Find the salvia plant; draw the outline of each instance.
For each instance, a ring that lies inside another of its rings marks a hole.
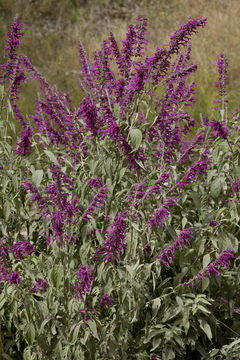
[[[3,359],[119,359],[123,360],[158,359],[238,359],[240,342],[239,204],[240,184],[239,128],[239,108],[229,115],[227,94],[228,76],[228,62],[224,53],[217,56],[218,76],[214,119],[200,113],[201,122],[193,136],[194,120],[189,109],[194,105],[196,84],[191,81],[191,76],[197,69],[197,64],[190,62],[191,37],[207,24],[207,18],[191,18],[170,37],[169,43],[156,48],[152,56],[147,56],[147,18],[141,15],[128,29],[125,38],[119,45],[113,34],[90,57],[79,42],[78,51],[82,72],[79,86],[84,95],[80,104],[72,104],[70,92],[62,92],[48,83],[25,55],[18,53],[23,32],[19,17],[15,18],[8,33],[4,53],[6,61],[1,67],[0,216],[0,304],[1,326],[0,351]],[[38,82],[39,90],[35,100],[35,111],[31,114],[23,114],[17,102],[29,79]]]

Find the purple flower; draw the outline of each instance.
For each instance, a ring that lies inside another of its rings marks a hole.
[[[148,242],[145,246],[144,250],[143,251],[145,255],[147,254],[151,254],[151,248],[149,243]]]
[[[175,259],[175,252],[179,249],[181,249],[187,245],[185,244],[190,244],[189,240],[192,239],[193,235],[192,231],[193,231],[192,227],[188,228],[187,228],[181,231],[178,237],[179,238],[175,240],[173,244],[169,245],[167,249],[162,251],[161,254],[156,256],[156,258],[160,260],[162,263],[168,267],[171,265],[171,262],[174,257]]]
[[[9,280],[10,284],[19,284],[21,281],[20,277],[18,272],[14,271],[11,271],[9,275]]]
[[[88,183],[89,185],[95,188],[100,187],[104,185],[103,181],[99,178],[93,178],[89,180]]]
[[[228,62],[224,53],[220,53],[222,54],[217,55],[218,61],[217,60],[217,65],[219,76],[219,77],[218,81],[215,82],[215,86],[220,88],[219,91],[219,95],[221,96],[225,96],[226,94],[226,86],[228,83],[228,73],[227,75]]]
[[[112,298],[107,295],[109,294],[104,294],[102,297],[101,301],[99,305],[101,307],[111,306],[113,301],[113,299]]]
[[[97,312],[93,309],[89,308],[85,309],[80,308],[78,311],[80,314],[83,322],[82,326],[83,330],[85,328],[85,324],[86,320],[92,320],[92,314],[97,315]],[[76,328],[76,325],[75,326]]]
[[[19,47],[20,43],[20,38],[25,34],[21,31],[24,24],[19,22],[19,18],[17,15],[11,25],[11,27],[7,34],[8,38],[6,41],[7,44],[4,50],[5,52],[4,56],[7,57],[9,57],[11,59],[15,59],[15,55],[16,51]]]
[[[90,204],[86,211],[84,212],[83,217],[84,220],[87,221],[90,219],[90,216],[94,217],[93,213],[96,209],[100,210],[103,209],[105,202],[107,198],[107,193],[108,189],[106,185],[105,185],[101,187],[96,196],[95,196],[91,199]]]
[[[35,293],[42,293],[46,292],[47,288],[49,287],[48,280],[44,280],[40,278],[38,278],[37,281],[30,290],[31,291]]]
[[[16,154],[23,156],[29,154],[32,148],[31,144],[31,140],[33,133],[33,131],[31,127],[29,126],[20,132],[21,138],[22,139],[17,142],[17,147],[15,151]]]
[[[165,182],[167,182],[170,176],[170,173],[163,173],[161,176],[148,191],[148,194],[160,194],[161,192],[161,188]]]
[[[157,354],[152,354],[151,356],[151,360],[159,360],[160,358],[158,357],[162,355],[159,353],[155,353]]]
[[[46,200],[41,196],[38,189],[36,185],[33,184],[29,181],[25,181],[21,186],[25,188],[25,190],[30,192],[31,193],[30,198],[33,202],[37,201],[38,205],[38,206],[40,209],[44,208],[46,204]]]
[[[120,261],[119,255],[123,250],[126,246],[125,242],[126,238],[125,233],[127,226],[126,222],[124,218],[124,213],[120,213],[115,217],[115,221],[114,223],[109,226],[111,226],[111,230],[107,230],[108,234],[101,248],[98,249],[92,259],[92,261],[97,262],[101,261],[99,260],[104,260],[110,262],[114,260]]]
[[[225,303],[228,303],[228,300],[224,299],[226,298],[221,297],[217,299],[219,300],[218,301]]]
[[[236,257],[232,249],[226,249],[220,254],[218,258],[197,274],[193,279],[188,282],[186,282],[183,284],[193,286],[196,279],[201,281],[204,278],[208,278],[212,275],[219,275],[220,273],[220,269],[218,268],[224,267],[228,267],[230,264],[232,259]]]
[[[205,26],[207,22],[207,18],[203,17],[196,19],[189,17],[189,19],[188,23],[184,24],[179,23],[181,25],[179,29],[172,35],[170,35],[170,41],[169,45],[170,49],[169,51],[173,54],[179,52],[180,46],[186,45],[188,42],[190,38],[193,33],[197,33],[197,28],[199,27],[203,27]]]
[[[223,122],[217,121],[216,119],[212,119],[209,125],[213,130],[213,132],[214,136],[219,137],[226,139],[230,132],[227,127],[228,126],[223,125]]]
[[[76,293],[74,297],[80,297],[82,303],[83,301],[83,297],[86,293],[90,293],[91,289],[91,285],[93,280],[94,279],[92,274],[90,273],[94,272],[95,269],[87,266],[80,265],[80,267],[76,274],[80,277],[81,280],[80,281],[78,280],[76,281],[76,285],[74,287],[76,291]]]
[[[148,220],[147,224],[152,230],[153,226],[163,226],[163,220],[167,218],[169,214],[170,213],[168,208],[164,206],[162,206],[159,210],[154,213],[152,217]]]
[[[214,227],[215,225],[216,227],[216,221],[212,220],[210,220],[210,226]]]
[[[28,239],[24,239],[19,240],[14,243],[9,251],[13,253],[15,258],[18,259],[22,259],[24,255],[30,255],[34,252],[37,250],[33,247],[33,246]]]
[[[238,194],[238,193],[240,189],[240,181],[238,177],[237,176],[237,181],[232,182],[232,188],[235,193]]]
[[[23,24],[19,22],[19,17],[15,17],[10,29],[7,33],[8,40],[7,38],[6,43],[7,44],[4,50],[4,57],[8,57],[8,63],[0,66],[1,69],[6,71],[5,76],[6,78],[10,79],[14,73],[14,63],[16,62],[17,58],[17,50],[19,47],[21,38],[24,34],[22,31]]]
[[[194,164],[190,166],[190,170],[186,173],[182,179],[177,185],[180,189],[181,188],[188,184],[192,182],[196,179],[198,175],[205,174],[206,174],[208,166],[206,155],[207,152],[206,152],[202,154],[200,159]]]
[[[100,125],[98,117],[96,108],[94,104],[91,101],[89,97],[86,97],[82,102],[80,108],[80,113],[82,116],[85,122],[85,128],[86,130],[91,132],[93,136],[97,136],[98,133],[100,128]]]

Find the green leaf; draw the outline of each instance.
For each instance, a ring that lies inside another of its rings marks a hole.
[[[203,319],[200,319],[199,321],[201,329],[203,330],[209,339],[210,341],[212,338],[212,333],[210,325]]]
[[[204,268],[208,266],[211,260],[211,258],[209,254],[205,254],[207,255],[204,255],[203,260],[203,266]]]
[[[75,330],[71,331],[70,340],[70,344],[73,345],[75,344],[78,338],[79,331],[81,326],[81,324],[79,324],[73,329]]]
[[[45,318],[41,325],[39,330],[39,334],[41,334],[45,326],[50,320],[50,318],[46,318],[46,320]]]
[[[203,278],[201,282],[202,290],[203,293],[208,287],[210,282],[209,278]]]
[[[35,170],[37,171],[33,172],[32,176],[32,180],[34,184],[38,187],[40,184],[42,180],[43,176],[43,170]]]
[[[54,270],[53,268],[53,283],[57,290],[59,288],[62,280],[63,274],[63,267],[60,263]]]
[[[6,201],[4,204],[3,213],[4,211],[4,218],[6,221],[7,222],[11,213],[11,206],[10,202]]]
[[[156,317],[157,314],[159,309],[160,309],[161,303],[161,299],[159,296],[157,299],[156,297],[153,301],[152,306],[153,318]]]
[[[146,170],[144,166],[144,165],[141,160],[139,160],[135,159],[135,161],[142,169],[146,171]]]
[[[182,299],[178,296],[176,296],[176,301],[182,313],[184,313],[184,307]]]
[[[33,324],[31,322],[28,326],[27,331],[25,336],[26,340],[29,345],[32,345],[35,339],[35,328]]]
[[[57,165],[59,165],[59,164],[56,157],[55,156],[52,152],[48,150],[44,150],[45,154],[48,156],[51,161]]]
[[[100,340],[98,334],[96,325],[95,321],[91,320],[89,320],[88,323],[88,325],[91,331],[92,331],[92,335],[97,339]]]
[[[31,360],[32,356],[31,358],[31,351],[30,347],[28,347],[24,349],[23,358],[23,360]]]
[[[132,152],[136,151],[140,147],[142,140],[142,132],[138,129],[135,128],[131,129],[129,133],[130,139],[130,143],[133,149]]]
[[[213,198],[216,199],[218,198],[221,192],[222,186],[222,179],[219,177],[218,177],[214,179],[211,185],[210,189],[210,193]]]
[[[118,119],[119,117],[120,119],[120,113],[121,109],[119,105],[120,104],[114,103],[113,111],[114,117]]]

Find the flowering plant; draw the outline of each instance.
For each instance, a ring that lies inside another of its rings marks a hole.
[[[72,105],[70,94],[61,92],[47,82],[26,57],[17,52],[22,34],[22,25],[16,17],[10,29],[5,50],[7,62],[1,66],[1,85],[2,89],[1,120],[4,125],[1,140],[1,155],[2,160],[0,194],[4,206],[1,215],[1,257],[0,276],[1,284],[0,307],[4,337],[1,351],[3,355],[21,359],[162,359],[166,360],[215,357],[216,352],[234,335],[239,335],[238,256],[239,223],[238,208],[239,193],[238,184],[240,175],[237,131],[238,109],[229,120],[226,97],[227,63],[224,53],[218,59],[220,96],[224,97],[220,111],[221,118],[213,119],[204,116],[197,132],[190,142],[189,137],[195,122],[187,108],[194,104],[196,83],[189,83],[189,75],[197,70],[197,65],[190,62],[191,36],[207,24],[207,18],[191,19],[172,35],[167,46],[157,47],[153,56],[147,56],[147,19],[143,16],[137,19],[136,25],[130,25],[120,48],[112,33],[99,50],[94,52],[92,62],[80,42],[78,48],[82,70],[81,89],[85,95],[80,104]],[[39,92],[34,113],[27,116],[21,113],[17,103],[23,84],[29,77],[39,82]],[[16,119],[21,127],[16,143],[13,139],[16,129],[6,117]],[[231,306],[219,305],[216,299],[225,296]]]

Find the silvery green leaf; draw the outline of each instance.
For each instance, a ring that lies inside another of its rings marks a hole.
[[[131,147],[134,149],[131,151],[135,152],[134,151],[138,150],[139,146],[140,147],[142,140],[142,132],[138,129],[135,128],[131,129],[129,133],[130,137],[130,141]]]

